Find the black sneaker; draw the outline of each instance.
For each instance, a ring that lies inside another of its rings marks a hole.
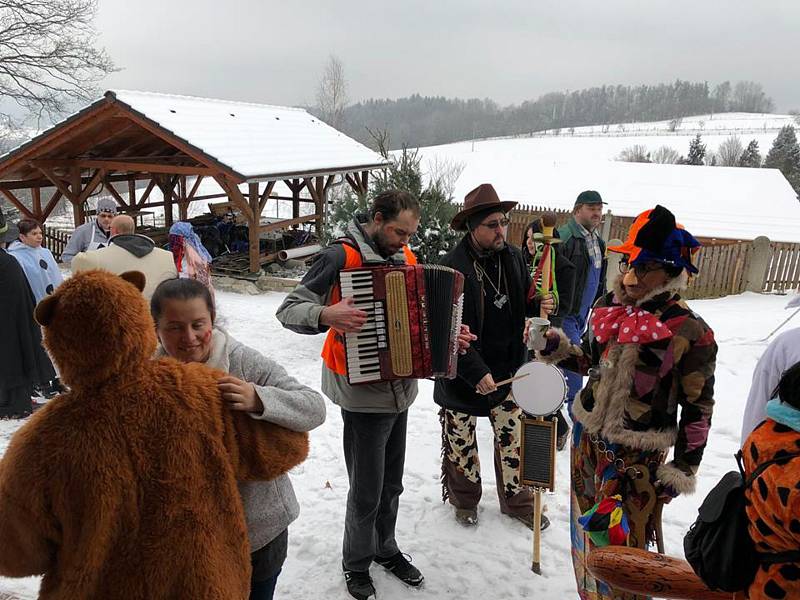
[[[348,591],[352,597],[358,600],[375,600],[376,594],[372,579],[368,571],[358,571],[343,569],[346,583]]]
[[[388,570],[407,585],[414,587],[418,587],[423,583],[424,578],[420,571],[410,563],[411,557],[401,552],[399,552],[388,558],[375,557],[374,561]]]

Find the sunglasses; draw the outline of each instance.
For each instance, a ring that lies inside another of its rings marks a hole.
[[[620,273],[624,274],[632,270],[637,278],[645,277],[648,273],[657,271],[662,269],[663,267],[662,263],[652,262],[642,264],[632,265],[625,261],[621,261],[619,264],[619,269]]]
[[[511,221],[507,218],[501,218],[503,219],[496,220],[486,223],[481,223],[479,226],[485,227],[491,230],[497,229],[499,227],[507,227]]]

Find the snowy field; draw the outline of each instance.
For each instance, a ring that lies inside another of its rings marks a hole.
[[[423,589],[414,594],[376,565],[372,570],[379,598],[385,600],[414,599],[559,599],[576,598],[570,560],[568,526],[568,453],[558,453],[557,492],[546,496],[547,513],[553,523],[542,537],[542,576],[530,572],[531,534],[523,525],[500,514],[491,475],[485,480],[479,526],[470,530],[456,524],[450,507],[440,501],[439,425],[430,382],[424,381],[418,398],[409,415],[405,485],[398,524],[398,540],[402,550],[410,554],[427,579]],[[716,407],[709,444],[699,475],[698,491],[694,496],[678,498],[664,509],[664,530],[667,554],[682,556],[682,538],[706,493],[726,471],[736,468],[732,455],[738,448],[741,418],[754,364],[767,345],[760,340],[788,315],[784,308],[788,298],[747,294],[722,299],[693,301],[691,305],[715,330],[720,349],[717,367]],[[276,596],[316,600],[348,597],[341,573],[341,539],[347,489],[346,473],[341,448],[341,415],[330,403],[327,422],[311,434],[311,453],[308,460],[293,472],[292,479],[302,508],[300,517],[290,528],[289,556],[279,580]],[[253,297],[221,292],[217,294],[221,323],[238,339],[279,361],[299,380],[318,389],[322,336],[306,337],[283,330],[273,315],[284,296],[276,293]],[[0,578],[0,599],[5,591],[24,598],[34,598],[38,588],[37,579],[13,580]],[[479,440],[485,465],[490,465],[491,431],[486,420],[479,420]],[[4,451],[19,422],[0,420],[0,452]]]

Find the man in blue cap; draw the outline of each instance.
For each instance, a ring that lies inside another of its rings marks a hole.
[[[557,231],[562,241],[560,251],[575,267],[574,290],[567,305],[562,305],[559,310],[563,317],[562,328],[573,343],[579,343],[586,326],[589,313],[595,301],[606,292],[605,284],[607,264],[605,242],[599,237],[598,228],[602,220],[603,207],[605,203],[597,191],[589,190],[580,193],[575,201],[572,218]],[[569,389],[567,401],[570,412],[573,399],[582,386],[582,377],[575,372],[564,370]],[[560,448],[565,442],[566,434],[559,439]]]

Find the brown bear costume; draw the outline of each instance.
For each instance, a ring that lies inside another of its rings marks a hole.
[[[157,336],[143,296],[144,276],[136,271],[119,277],[103,271],[89,271],[73,276],[37,306],[35,314],[45,332],[45,342],[71,391],[50,402],[15,434],[0,464],[0,574],[15,577],[44,574],[39,597],[47,599],[245,599],[249,596],[250,560],[243,509],[236,480],[271,480],[304,460],[308,451],[307,434],[294,432],[225,408],[215,380],[220,374],[198,364],[182,364],[170,358],[153,360]]]

